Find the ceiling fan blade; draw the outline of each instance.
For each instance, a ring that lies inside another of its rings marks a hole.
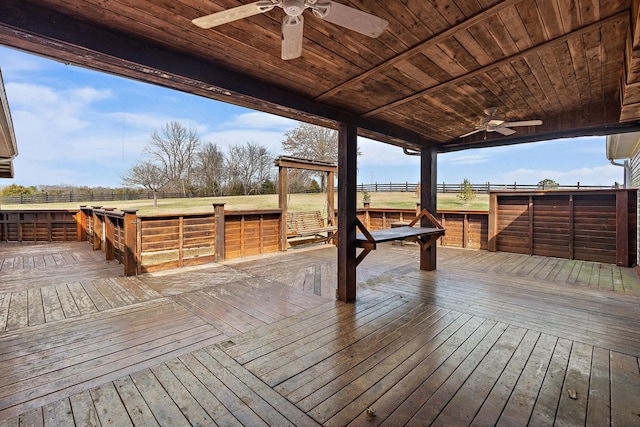
[[[482,131],[484,130],[486,130],[482,127],[477,128],[477,129],[462,135],[458,138],[463,138],[474,134]]]
[[[376,38],[382,34],[388,25],[388,21],[379,17],[333,1],[320,1],[312,7],[314,14],[320,18],[332,23],[357,32],[370,37]]]
[[[192,20],[192,23],[201,28],[207,29],[244,18],[252,16],[272,10],[277,5],[270,1],[260,1],[240,6],[198,18]]]
[[[282,41],[281,56],[283,60],[288,60],[300,57],[302,53],[303,39],[303,26],[304,20],[302,15],[297,16],[285,16],[282,26]]]
[[[530,121],[525,121],[507,122],[503,123],[503,126],[508,127],[530,126],[535,126],[542,125],[542,120],[528,120]]]
[[[513,130],[505,127],[499,127],[495,129],[495,131],[505,136],[509,136],[516,133],[517,132]]]

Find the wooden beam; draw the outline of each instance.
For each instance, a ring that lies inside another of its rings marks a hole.
[[[458,86],[462,83],[477,76],[510,63],[514,60],[525,56],[534,54],[543,49],[548,49],[562,44],[573,38],[579,37],[583,35],[617,21],[628,21],[629,18],[628,9],[606,18],[580,28],[574,31],[555,38],[512,55],[490,64],[484,66],[460,76],[405,97],[379,107],[362,114],[363,117],[370,117],[420,98],[430,95],[435,92],[441,91],[451,86]]]
[[[437,153],[435,147],[421,149],[420,184],[420,201],[422,209],[425,209],[433,215],[437,212]],[[436,269],[436,245],[430,245],[427,249],[420,251],[420,269],[430,271]],[[421,219],[421,227],[428,227],[430,223],[429,217],[423,216]]]
[[[361,82],[373,75],[379,73],[383,70],[422,52],[427,49],[453,36],[458,32],[466,30],[471,27],[494,16],[503,10],[522,0],[505,0],[485,10],[480,12],[466,20],[443,31],[435,35],[429,39],[398,55],[337,86],[327,91],[315,98],[315,100],[324,100],[337,94],[341,91]]]
[[[337,298],[342,301],[349,302],[356,299],[356,228],[357,164],[357,127],[349,122],[339,126],[338,167],[338,251],[337,258],[338,281]]]
[[[495,147],[550,140],[568,138],[574,138],[586,136],[605,136],[620,133],[640,132],[640,121],[634,121],[632,122],[613,124],[604,124],[593,127],[582,127],[575,129],[565,130],[536,134],[532,134],[510,137],[498,137],[484,141],[463,141],[459,139],[452,143],[443,144],[439,146],[438,153],[446,153],[465,150],[471,148],[484,148]],[[618,102],[615,100],[609,105],[613,108],[619,110]]]
[[[365,119],[354,113],[320,102],[312,100],[229,69],[213,61],[208,62],[126,34],[109,31],[88,21],[47,8],[28,0],[3,0],[0,16],[0,44],[64,62],[198,95],[224,102],[336,129],[340,123],[350,123],[365,132],[361,135],[392,144],[414,146],[423,139],[420,135],[389,122]]]

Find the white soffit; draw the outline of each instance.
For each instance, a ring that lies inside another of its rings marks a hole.
[[[5,90],[1,72],[0,73],[0,178],[13,178],[13,168],[12,161],[18,154],[17,145],[10,111],[8,101]]]
[[[637,152],[640,147],[640,133],[626,133],[624,134],[620,134],[610,135],[606,137],[606,149],[607,159],[611,160],[632,158]]]

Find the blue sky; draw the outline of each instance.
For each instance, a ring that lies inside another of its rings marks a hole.
[[[17,138],[19,155],[14,162],[15,180],[0,180],[0,186],[16,183],[21,185],[64,184],[116,187],[120,186],[120,177],[140,158],[152,132],[170,121],[177,121],[197,131],[204,142],[212,142],[222,148],[251,141],[265,145],[275,156],[282,154],[281,147],[284,132],[296,127],[298,123],[291,120],[215,101],[64,64],[0,46],[0,63]],[[466,178],[475,183],[511,183],[534,184],[547,177],[565,185],[612,185],[623,180],[622,168],[613,166],[605,159],[605,137],[592,137],[467,151],[438,155],[438,182],[458,183]],[[404,155],[400,148],[361,138],[358,143],[360,148],[358,183],[381,182],[417,182],[419,178],[419,158]]]

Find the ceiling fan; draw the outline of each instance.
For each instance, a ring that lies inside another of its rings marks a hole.
[[[286,13],[282,26],[282,45],[281,56],[283,60],[290,60],[301,56],[302,52],[304,19],[302,15],[305,9],[311,9],[316,17],[373,38],[379,37],[387,26],[389,21],[334,1],[322,0],[263,0],[222,11],[191,20],[196,26],[207,29],[244,18],[271,11],[275,7],[281,7]]]
[[[504,117],[497,114],[498,107],[491,107],[484,110],[487,117],[482,118],[476,129],[460,136],[462,138],[469,136],[482,131],[489,132],[497,132],[505,136],[511,135],[517,132],[511,127],[534,126],[542,125],[542,120],[517,121],[511,122],[506,121]]]

